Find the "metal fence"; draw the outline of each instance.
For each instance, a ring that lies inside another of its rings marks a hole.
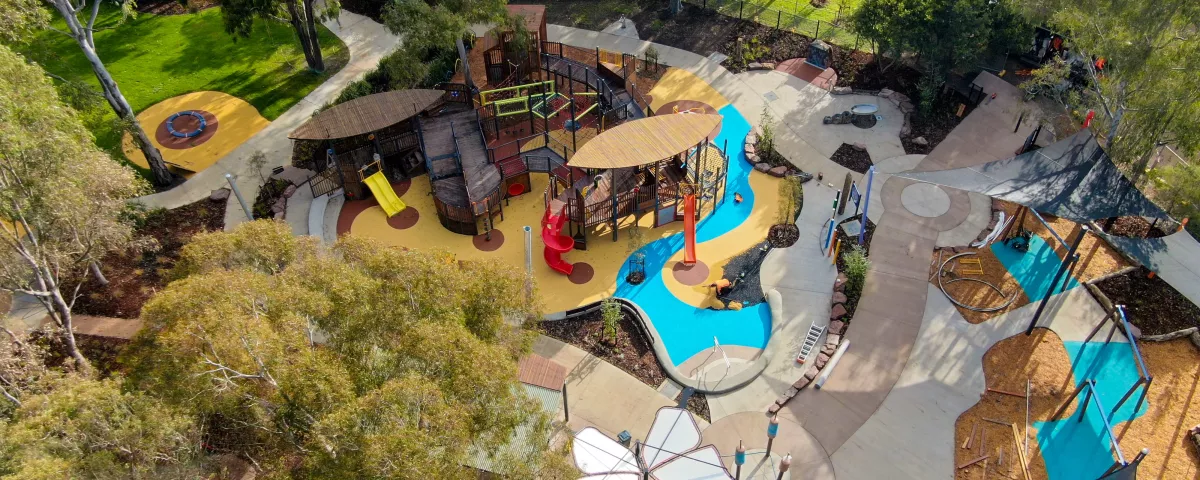
[[[779,3],[772,3],[770,7],[755,0],[684,0],[685,2],[735,18],[754,21],[766,26],[795,33],[825,41],[846,48],[869,51],[870,44],[845,27],[845,16],[849,15],[849,11],[844,12],[838,24],[807,17],[813,8],[806,3],[795,2],[788,6],[779,7]],[[838,8],[831,4],[828,8]]]

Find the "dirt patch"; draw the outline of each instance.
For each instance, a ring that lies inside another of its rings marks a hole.
[[[173,210],[149,212],[135,234],[140,237],[150,237],[158,247],[142,251],[132,250],[112,253],[106,256],[101,263],[103,272],[110,283],[104,287],[89,275],[88,279],[83,285],[73,310],[76,314],[82,314],[120,318],[137,318],[145,302],[155,293],[165,287],[169,279],[170,270],[178,259],[181,249],[196,233],[223,229],[226,201],[215,202],[206,199]]]
[[[1074,389],[1070,360],[1060,338],[1049,329],[1036,329],[1032,336],[1018,335],[998,342],[984,355],[983,366],[987,388],[1024,395],[1028,379],[1031,391],[1029,415],[1031,423],[1048,419]],[[1017,425],[1018,439],[1025,434],[1026,398],[986,391],[977,404],[959,416],[955,424],[955,440],[953,446],[956,466],[985,455],[989,455],[986,477],[982,463],[955,471],[955,478],[971,479],[1003,477],[1021,479],[1022,475],[1011,427],[982,420],[986,418]],[[1036,430],[1031,426],[1029,430],[1029,471],[1032,479],[1047,479],[1047,474],[1036,440]],[[1005,460],[1002,466],[995,463],[1002,451]],[[975,431],[969,448],[962,447]],[[1063,415],[1071,415],[1075,407],[1070,407]]]
[[[1117,425],[1114,429],[1126,458],[1132,458],[1143,448],[1149,448],[1151,452],[1139,466],[1138,477],[1171,479],[1200,478],[1200,456],[1186,436],[1187,430],[1200,423],[1200,354],[1187,338],[1168,342],[1141,342],[1139,346],[1154,380],[1147,396],[1149,406],[1145,414],[1135,420]]]
[[[946,96],[938,99],[934,104],[929,115],[922,115],[915,112],[910,118],[910,132],[900,138],[906,154],[928,154],[949,135],[952,130],[975,108],[968,105],[964,110],[962,117],[957,116],[957,110],[961,104],[952,96]],[[914,102],[918,101],[919,97],[911,96]],[[925,142],[917,142],[918,138],[922,138]]]
[[[1144,267],[1094,283],[1114,304],[1125,305],[1128,320],[1140,329],[1144,335],[1160,335],[1194,327],[1200,326],[1200,309],[1158,276],[1150,277],[1150,271]]]
[[[617,339],[614,345],[603,340],[603,324],[599,310],[577,319],[550,321],[542,321],[540,325],[545,334],[580,348],[604,360],[634,376],[652,388],[658,388],[666,378],[649,341],[637,327],[633,318],[625,314],[617,324]]]
[[[870,157],[865,148],[860,149],[852,145],[843,143],[834,153],[830,159],[836,163],[857,173],[865,174],[873,164]]]
[[[699,392],[694,392],[689,399],[686,406],[687,410],[706,421],[711,423],[710,410],[704,394]],[[683,395],[683,394],[682,392],[674,398],[677,406]]]
[[[1029,299],[1017,281],[997,258],[990,247],[978,248],[959,247],[938,249],[934,251],[931,266],[931,284],[938,285],[936,274],[941,265],[956,254],[972,252],[977,254],[960,257],[945,267],[943,281],[947,293],[959,302],[970,306],[988,308],[1002,305],[1014,295],[1018,296],[1008,307],[994,312],[980,312],[956,305],[957,310],[970,324],[978,324],[1002,314],[1021,307],[1029,303]],[[999,287],[999,292],[977,281],[961,281],[945,284],[956,278],[969,278],[986,282]],[[960,260],[979,260],[979,265],[959,263]],[[967,272],[982,267],[983,273]]]

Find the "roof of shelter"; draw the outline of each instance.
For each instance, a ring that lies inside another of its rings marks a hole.
[[[897,176],[983,194],[1029,207],[1039,211],[1079,222],[1123,216],[1141,216],[1155,218],[1168,218],[1167,214],[1145,196],[1113,163],[1090,132],[1085,130],[1043,148],[1012,157],[975,166],[938,171],[901,173]]]
[[[518,366],[519,380],[522,383],[538,386],[554,390],[561,389],[566,377],[566,368],[554,361],[536,354],[529,354],[519,360]]]
[[[506,5],[510,15],[519,16],[524,17],[526,29],[532,32],[537,32],[541,30],[541,25],[544,18],[546,9],[545,5]]]
[[[439,90],[412,89],[378,93],[354,99],[334,106],[319,113],[291,132],[288,138],[310,140],[323,140],[345,138],[375,132],[406,120],[433,106],[442,98],[443,92]]]
[[[591,140],[578,150],[569,161],[569,165],[582,168],[595,168],[606,169],[635,167],[653,163],[686,151],[704,141],[722,123],[721,115],[686,113],[678,113],[651,117],[631,121],[605,131]]]

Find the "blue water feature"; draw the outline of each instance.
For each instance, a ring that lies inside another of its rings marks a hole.
[[[991,250],[1018,283],[1029,299],[1034,302],[1042,300],[1046,295],[1057,271],[1062,262],[1052,247],[1037,235],[1032,235],[1028,252],[1021,252],[1009,247],[1002,242],[996,242],[991,245]],[[1078,280],[1068,274],[1068,278],[1065,291],[1079,286]]]
[[[673,365],[678,365],[705,349],[713,346],[715,337],[723,345],[737,345],[764,349],[770,334],[770,310],[765,302],[734,311],[730,310],[719,311],[696,307],[679,300],[667,289],[661,274],[672,255],[684,248],[684,237],[682,232],[647,244],[639,250],[645,257],[646,278],[640,285],[631,285],[624,281],[628,267],[627,261],[619,272],[616,295],[633,300],[647,313],[667,351]],[[706,242],[729,232],[743,223],[749,216],[756,200],[749,183],[750,168],[744,158],[744,138],[751,128],[748,122],[731,104],[718,111],[723,117],[722,128],[714,143],[723,148],[728,147],[729,162],[724,203],[717,207],[713,213],[697,224],[696,243]],[[740,204],[733,201],[733,193],[740,193],[744,199]]]
[[[1049,422],[1033,422],[1037,431],[1037,441],[1047,468],[1048,477],[1052,480],[1096,479],[1116,461],[1096,402],[1089,402],[1081,420],[1078,409],[1086,394],[1086,390],[1075,400],[1076,410],[1072,416]],[[1072,363],[1075,385],[1079,385],[1090,379],[1096,382],[1095,392],[1106,416],[1139,377],[1137,365],[1128,343],[1114,342],[1106,344],[1101,340],[1085,344],[1081,342],[1063,342]],[[1135,413],[1134,408],[1141,392],[1140,388],[1109,419],[1114,428],[1119,432],[1118,424],[1135,419],[1147,412],[1149,399]]]

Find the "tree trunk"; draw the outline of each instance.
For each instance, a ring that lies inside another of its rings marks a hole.
[[[290,18],[290,22],[300,41],[302,49],[304,53],[307,65],[310,69],[318,72],[323,70],[324,66],[320,58],[313,56],[313,44],[316,39],[310,38],[304,17],[294,1],[287,1],[286,3]]]
[[[313,0],[304,0],[305,10],[305,19],[309,40],[309,45],[312,51],[312,55],[315,60],[316,66],[313,68],[318,72],[322,72],[326,69],[319,43],[319,38],[315,24],[316,20],[313,10]]]
[[[461,37],[456,40],[456,48],[459,55],[461,64],[464,71],[464,82],[472,92],[475,88],[470,69],[465,45]]]
[[[60,287],[52,273],[47,269],[35,265],[35,276],[41,289],[50,293],[47,297],[38,297],[56,323],[61,329],[61,334],[68,354],[74,359],[78,372],[89,373],[93,370],[90,363],[78,349],[73,331],[73,318],[70,307],[61,294]]]
[[[89,264],[89,268],[95,279],[103,286],[107,286],[109,282],[103,274],[99,266],[98,262],[92,262]]]
[[[73,38],[79,46],[87,59],[102,88],[103,94],[118,118],[128,122],[130,133],[134,136],[134,140],[145,155],[156,185],[165,186],[171,184],[172,176],[159,151],[150,140],[137,119],[132,108],[119,89],[116,83],[91,44],[89,30],[80,24],[73,7],[68,3],[59,0],[54,2],[55,8],[65,20]]]

